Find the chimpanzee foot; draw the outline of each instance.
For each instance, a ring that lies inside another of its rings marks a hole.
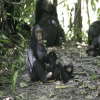
[[[51,78],[52,74],[52,72],[48,72],[50,73],[47,73],[45,79],[44,78],[43,82],[50,78]]]
[[[46,77],[47,79],[51,77],[52,76],[52,72],[50,72],[46,74]]]
[[[70,68],[72,67],[68,67],[67,70],[69,72],[71,72],[72,69]]]

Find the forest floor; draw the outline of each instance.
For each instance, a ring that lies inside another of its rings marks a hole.
[[[87,49],[86,45],[82,44],[70,43],[65,43],[60,47],[53,47],[55,50],[57,54],[57,56],[61,58],[61,62],[64,64],[69,64],[67,63],[72,62],[74,66],[74,72],[72,76],[73,76],[68,82],[64,83],[57,81],[56,82],[53,80],[48,80],[48,81],[44,83],[37,81],[39,82],[30,82],[30,81],[27,69],[26,69],[23,71],[18,72],[18,76],[15,88],[14,97],[14,98],[12,97],[11,92],[11,84],[7,83],[6,84],[4,87],[0,87],[0,100],[38,100],[95,100],[100,100],[100,56],[94,57],[87,56],[86,52],[85,54],[86,47]]]

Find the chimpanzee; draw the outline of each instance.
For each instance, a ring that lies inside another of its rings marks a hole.
[[[57,18],[57,16],[56,7],[47,0],[39,0],[38,2],[37,0],[36,7],[35,20],[36,21],[35,24],[38,24],[41,19],[42,16],[51,15]]]
[[[48,15],[48,16],[44,18],[41,20],[40,20],[39,24],[42,28],[43,32],[43,40],[46,40],[47,44],[46,42],[46,46],[59,46],[60,44],[60,32],[61,32],[59,23],[57,19],[55,17]]]
[[[57,19],[58,20],[57,16],[56,7],[55,7],[56,6],[50,3],[48,0],[39,0],[39,1],[37,1],[37,3],[36,3],[36,13],[35,13],[35,20],[36,21],[35,24],[38,24],[41,20],[43,20],[43,17],[45,19],[45,18],[47,19],[46,17],[48,17],[48,15],[55,17],[55,19]],[[61,26],[59,28],[60,29],[60,37],[62,37],[62,42],[66,42],[66,39],[65,39],[65,34],[64,34],[64,31],[63,28]],[[51,35],[48,35],[48,37]],[[50,20],[50,19],[49,19]],[[59,21],[58,22],[59,22]],[[50,31],[50,30],[49,31]],[[44,33],[43,33],[44,34]]]
[[[47,52],[42,42],[42,30],[40,26],[39,25],[35,25],[32,30],[30,42],[27,53],[26,63],[27,63],[29,74],[31,78],[31,81],[37,81],[39,80],[43,82],[49,78],[56,79],[60,79],[61,81],[61,79],[65,82],[67,82],[71,75],[73,71],[73,66],[67,65],[63,67],[59,61],[59,63],[55,63],[57,62],[57,57],[55,52],[53,51],[55,50],[51,50]],[[47,67],[45,63],[49,64],[49,67],[48,65]],[[44,72],[47,71],[47,74]],[[67,69],[69,68],[70,70]]]
[[[59,76],[55,77],[55,78],[60,80],[64,82],[68,82],[68,81],[70,78],[73,72],[73,64],[71,62],[67,65],[65,65],[63,66],[60,61],[58,58],[56,61],[57,66],[56,69],[57,67],[60,68],[55,70],[60,71],[60,74],[57,74],[60,76],[58,77]],[[56,73],[57,72],[54,72],[54,76]]]
[[[99,39],[100,41],[100,20],[97,21],[93,22],[90,27],[88,33],[88,43],[89,45],[86,51],[87,54],[94,57],[98,55],[100,55],[99,51],[100,52],[99,48],[100,49],[99,45],[100,43]]]
[[[91,45],[94,40],[100,35],[100,20],[93,22],[90,26],[88,33],[88,44]]]

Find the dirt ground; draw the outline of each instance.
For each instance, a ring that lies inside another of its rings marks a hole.
[[[27,69],[21,72],[21,70],[18,74],[17,82],[15,88],[14,97],[12,97],[11,92],[11,84],[9,83],[5,84],[5,86],[4,87],[0,87],[0,100],[38,100],[95,100],[100,100],[100,56],[94,57],[90,57],[85,53],[86,47],[87,46],[82,43],[83,44],[65,43],[60,47],[53,47],[55,50],[57,54],[57,56],[61,58],[61,62],[64,64],[69,64],[67,63],[72,62],[74,66],[74,72],[71,79],[68,82],[64,83],[63,83],[59,81],[50,80],[44,83],[40,82],[30,82],[30,81]]]

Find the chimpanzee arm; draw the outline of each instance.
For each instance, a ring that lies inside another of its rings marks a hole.
[[[32,49],[28,48],[26,60],[26,63],[28,67],[29,74],[31,78],[31,81],[36,81],[37,80],[36,77],[35,73],[33,69],[33,64],[36,59],[34,55],[33,57],[33,54]]]
[[[100,38],[98,36],[87,49],[86,52],[87,53],[92,50],[96,50],[96,49],[99,45],[98,39]]]
[[[49,66],[47,66],[47,72],[50,72],[48,71],[53,72],[54,69],[56,65],[57,56],[54,50],[51,50],[47,52],[48,58],[48,62],[46,63],[49,63]]]

